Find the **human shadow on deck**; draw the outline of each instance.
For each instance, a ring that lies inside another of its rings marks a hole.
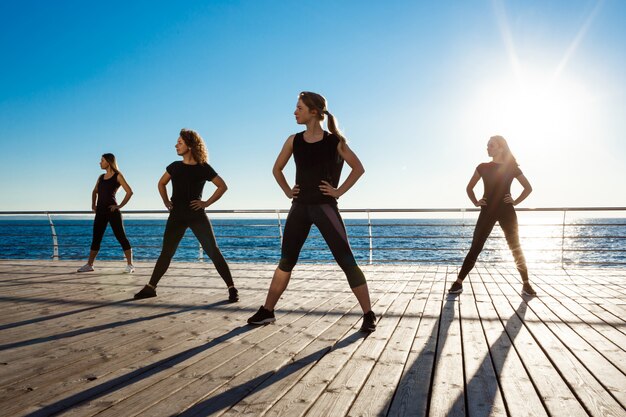
[[[231,387],[225,391],[207,398],[181,413],[179,417],[188,417],[200,415],[210,415],[219,411],[229,409],[253,392],[258,392],[268,388],[285,378],[299,371],[309,365],[317,362],[332,350],[338,350],[366,337],[364,333],[357,332],[352,334],[333,345],[325,347],[302,358],[296,360],[276,370],[270,370],[256,377],[241,384]]]
[[[434,379],[437,365],[441,359],[441,352],[445,344],[450,326],[453,321],[455,313],[454,301],[459,297],[449,295],[442,309],[440,317],[434,325],[431,333],[421,352],[410,367],[406,369],[390,404],[387,415],[391,416],[400,415],[425,416],[429,414]],[[463,393],[457,397],[447,413],[448,416],[469,415],[476,417],[491,416],[495,398],[500,388],[497,380],[485,385],[485,377],[492,375],[496,378],[513,346],[513,342],[523,326],[523,321],[527,308],[526,302],[522,302],[514,313],[508,320],[500,336],[489,349],[478,369],[477,373],[466,383]],[[468,394],[471,398],[471,407],[468,407]],[[499,350],[497,356],[492,353],[495,349]],[[464,318],[460,316],[461,323]]]
[[[502,332],[496,341],[490,346],[488,351],[476,372],[469,381],[466,381],[464,395],[459,395],[456,399],[451,409],[454,410],[465,404],[468,414],[474,417],[488,417],[492,415],[495,399],[497,394],[500,389],[499,378],[507,358],[512,348],[514,349],[514,341],[523,326],[523,322],[527,309],[527,305],[525,301],[520,304],[516,310],[507,321]],[[492,375],[496,377],[498,381],[484,381]],[[505,410],[498,410],[496,414],[505,413]]]
[[[204,310],[230,303],[226,300],[222,300],[217,302],[205,305],[194,306],[178,310],[161,313],[148,316],[137,317],[132,319],[118,321],[90,327],[78,329],[59,334],[31,339],[17,342],[0,345],[0,351],[43,343],[66,338],[74,337],[88,333],[111,329],[160,318],[171,316],[196,310]],[[131,301],[132,299],[120,301],[120,303]]]
[[[65,312],[44,316],[34,318],[17,322],[0,325],[0,331],[3,330],[22,326],[26,325],[59,318],[92,310],[105,307],[114,306],[126,303],[133,300],[132,298],[128,299],[105,303],[101,303],[93,306]],[[0,297],[0,302],[6,301],[6,297]]]
[[[145,366],[136,370],[103,383],[48,405],[32,413],[28,414],[28,417],[40,417],[52,415],[68,409],[82,402],[86,401],[93,400],[126,387],[157,374],[165,370],[173,367],[193,357],[234,337],[252,330],[249,326],[240,326],[216,338],[205,344],[191,348],[167,358]]]
[[[417,416],[424,416],[428,414],[428,408],[430,404],[430,396],[432,389],[433,377],[437,363],[434,359],[440,360],[438,353],[445,344],[451,324],[455,314],[455,306],[458,296],[452,296],[447,298],[441,309],[441,314],[434,324],[431,333],[418,356],[408,369],[407,367],[392,399],[387,415],[392,416],[398,415]]]

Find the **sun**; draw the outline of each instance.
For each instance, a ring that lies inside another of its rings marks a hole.
[[[580,135],[589,121],[592,102],[582,83],[560,77],[556,78],[547,72],[529,71],[525,74],[517,77],[490,81],[479,88],[476,99],[471,107],[471,116],[477,129],[486,130],[480,134],[486,137],[495,134],[500,134],[515,142],[517,148],[540,146],[550,148],[557,148],[569,142]]]

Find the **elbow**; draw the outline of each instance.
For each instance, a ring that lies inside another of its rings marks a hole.
[[[532,186],[528,185],[528,187],[526,189],[528,194],[530,194],[533,190]]]
[[[228,189],[228,187],[225,183],[220,187],[222,194],[226,192]]]

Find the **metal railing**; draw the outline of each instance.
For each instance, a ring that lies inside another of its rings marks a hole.
[[[358,260],[369,264],[410,262],[457,264],[462,261],[470,245],[478,208],[445,208],[439,209],[342,209],[352,246]],[[520,221],[520,234],[523,249],[530,263],[572,265],[626,266],[626,207],[561,207],[557,208],[516,208]],[[89,249],[93,213],[88,211],[0,211],[0,258],[25,258],[84,259]],[[278,260],[287,210],[262,210],[206,210],[212,220],[220,247],[229,261],[274,262]],[[129,210],[123,212],[128,234],[137,259],[156,259],[160,250],[166,210]],[[494,262],[510,261],[511,257],[501,232],[495,227],[479,261]],[[326,262],[333,260],[318,231],[313,230],[303,250],[302,261]],[[188,236],[179,247],[179,259],[206,260],[205,255],[193,237]],[[99,259],[118,259],[122,254],[116,241],[109,236],[105,236]],[[42,232],[43,227],[49,230],[45,237]]]

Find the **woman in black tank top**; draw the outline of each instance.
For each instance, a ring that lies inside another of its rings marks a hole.
[[[351,188],[365,171],[358,158],[346,143],[345,139],[337,127],[336,120],[327,110],[325,98],[318,94],[310,92],[301,92],[294,115],[298,124],[306,126],[306,131],[290,136],[285,143],[274,165],[273,175],[287,197],[292,200],[292,206],[286,221],[283,237],[280,262],[274,273],[265,303],[256,314],[248,319],[248,324],[266,324],[275,321],[274,307],[287,286],[303,245],[313,224],[317,227],[327,243],[335,259],[346,275],[351,288],[364,312],[361,331],[372,332],[376,327],[376,316],[372,311],[367,283],[362,271],[357,264],[350,247],[344,224],[337,207],[337,199]],[[296,167],[296,185],[290,187],[282,172],[293,154]],[[344,161],[352,168],[344,183],[339,184],[340,176]],[[329,132],[324,131],[322,124],[327,115]]]
[[[530,284],[525,258],[520,245],[517,218],[514,207],[521,202],[533,191],[529,182],[523,174],[511,152],[505,139],[501,136],[492,136],[487,145],[488,155],[493,158],[491,162],[480,164],[476,169],[466,188],[467,194],[474,205],[481,208],[474,232],[471,247],[463,263],[457,279],[447,291],[452,294],[459,294],[463,291],[462,282],[474,266],[481,251],[496,222],[500,224],[523,282],[522,293],[533,297],[536,293]],[[517,199],[512,199],[510,188],[513,179],[517,179],[524,189]],[[482,177],[484,187],[484,196],[478,201],[473,190]]]
[[[125,233],[122,216],[120,209],[127,204],[133,194],[132,190],[117,167],[115,155],[108,153],[101,156],[100,167],[107,172],[99,177],[92,192],[92,209],[95,213],[93,228],[93,236],[89,258],[86,264],[79,268],[77,272],[90,272],[94,270],[93,264],[99,251],[101,242],[105,232],[107,224],[110,224],[116,238],[122,247],[127,261],[125,273],[134,273],[134,268],[132,260],[132,249]],[[122,202],[118,205],[115,195],[120,186],[125,190],[126,194]]]

